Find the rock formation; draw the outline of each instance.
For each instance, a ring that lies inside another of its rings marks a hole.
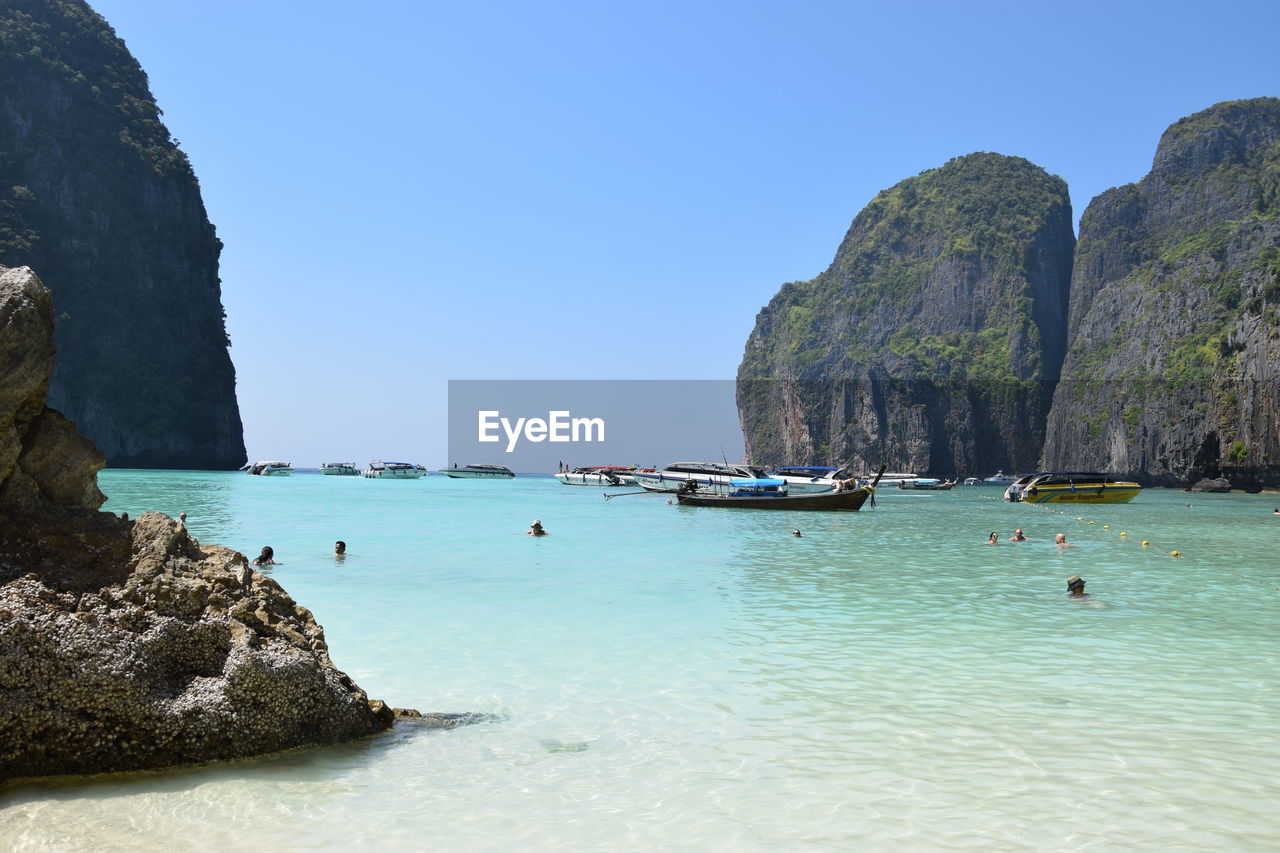
[[[1023,159],[982,152],[958,158],[882,192],[855,218],[829,269],[810,281],[786,284],[759,314],[738,374],[738,402],[750,459],[760,464],[848,464],[862,472],[880,466],[948,477],[965,472],[1032,469],[1041,452],[1045,417],[1066,345],[1067,295],[1074,241],[1070,203],[1064,182]]]
[[[0,264],[37,268],[55,298],[59,357],[50,388],[50,403],[68,415],[116,467],[236,468],[246,459],[221,301],[218,261],[221,245],[207,217],[192,168],[161,121],[144,73],[105,21],[80,0],[8,0],[0,6]]]
[[[104,458],[44,401],[53,364],[53,320],[50,296],[30,270],[0,268],[0,782],[19,777],[140,769],[252,755],[300,745],[333,743],[386,729],[394,713],[379,702],[372,708],[364,692],[330,663],[321,626],[273,580],[254,570],[243,555],[226,548],[200,545],[179,522],[151,512],[132,522],[96,510],[104,500],[95,483]],[[440,715],[432,724],[451,726],[466,718]]]
[[[1280,169],[1280,98],[1222,103],[1174,123],[1161,137],[1150,173],[1138,183],[1111,189],[1093,200],[1082,218],[1071,288],[1069,350],[1049,420],[1044,457],[1045,468],[1117,471],[1166,485],[1195,483],[1203,478],[1228,481],[1238,489],[1280,485]]]

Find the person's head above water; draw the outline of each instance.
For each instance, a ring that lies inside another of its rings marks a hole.
[[[994,531],[990,533],[987,544],[998,544],[998,533]]]
[[[342,555],[340,554],[345,554],[346,549],[346,545],[345,541],[339,540],[335,542],[335,554]]]
[[[801,537],[802,535],[800,530],[799,529],[795,529],[792,533],[793,537]]]
[[[1078,575],[1073,575],[1067,579],[1067,591],[1074,594],[1082,593],[1084,589],[1086,581]]]

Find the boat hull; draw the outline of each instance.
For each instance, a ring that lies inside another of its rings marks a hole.
[[[631,474],[620,474],[562,472],[555,475],[555,479],[564,485],[609,487],[628,486],[636,485],[635,477]]]
[[[366,478],[379,479],[402,479],[407,480],[418,479],[422,477],[424,473],[423,471],[414,469],[371,469],[361,472],[361,475]]]
[[[329,476],[357,476],[359,472],[354,466],[325,466],[320,469],[322,474]]]
[[[445,469],[442,473],[451,478],[466,479],[513,479],[515,475],[510,472],[494,472],[466,471],[462,469]]]
[[[805,478],[788,475],[780,475],[775,473],[769,475],[781,479],[786,483],[787,490],[791,495],[800,494],[820,494],[832,491],[839,485],[831,478]]]
[[[796,510],[835,510],[858,511],[873,493],[871,488],[861,487],[851,490],[813,494],[765,496],[702,495],[698,494],[677,494],[677,500],[680,506],[725,507],[752,509]]]
[[[664,492],[677,492],[685,482],[694,482],[702,489],[726,492],[731,489],[730,481],[741,475],[733,474],[718,475],[700,474],[659,472],[637,472],[634,476],[635,484],[649,491]]]
[[[1073,487],[1064,485],[1030,487],[1022,493],[1021,501],[1025,503],[1100,504],[1125,503],[1134,499],[1141,491],[1141,486],[1135,483],[1118,483],[1114,484],[1080,484]]]

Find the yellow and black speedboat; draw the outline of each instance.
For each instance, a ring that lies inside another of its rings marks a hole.
[[[1142,487],[1136,482],[1119,480],[1109,475],[1095,472],[1041,472],[1021,477],[1006,489],[1005,499],[1009,501],[1033,503],[1122,503],[1130,501],[1140,493]]]

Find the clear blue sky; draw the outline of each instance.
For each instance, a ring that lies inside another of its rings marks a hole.
[[[959,155],[981,150],[1021,156],[1068,180],[1077,219],[1093,195],[1146,174],[1160,133],[1174,120],[1220,101],[1280,94],[1280,5],[1274,2],[1172,3],[488,3],[91,0],[145,68],[169,129],[190,157],[221,240],[223,292],[250,458],[286,458],[303,467],[328,459],[403,459],[440,467],[446,459],[447,379],[731,379],[757,312],[785,281],[810,278],[826,267],[854,215],[880,190]]]

